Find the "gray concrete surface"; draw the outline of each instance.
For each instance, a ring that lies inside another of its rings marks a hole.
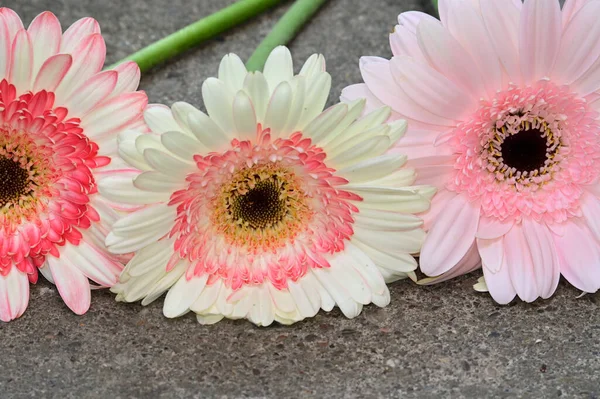
[[[392,304],[384,310],[368,306],[356,320],[346,320],[337,310],[290,327],[254,328],[250,323],[225,321],[210,327],[199,326],[191,316],[169,321],[162,316],[159,302],[147,308],[115,303],[109,292],[94,292],[90,313],[78,318],[63,305],[54,286],[42,283],[32,288],[30,307],[22,319],[0,326],[0,397],[121,398],[290,397],[393,397],[596,398],[600,396],[600,295],[589,295],[577,300],[578,291],[562,283],[554,299],[531,304],[516,303],[507,307],[496,306],[489,297],[471,290],[478,273],[439,286],[420,289],[405,281],[391,286]],[[357,62],[360,54],[389,56],[387,37],[399,12],[423,8],[427,0],[332,0],[290,46],[298,60],[318,51],[325,53],[333,80],[333,99],[345,85],[359,81]],[[47,8],[59,15],[64,27],[80,17],[91,15],[100,21],[108,43],[109,63],[231,2],[220,0],[147,0],[143,1],[13,0],[1,4],[16,9],[26,22]],[[145,75],[142,84],[153,102],[169,103],[181,99],[200,105],[201,80],[214,75],[221,55],[233,50],[245,59],[287,6],[282,7]]]

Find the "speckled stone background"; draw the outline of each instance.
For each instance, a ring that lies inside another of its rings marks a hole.
[[[291,397],[514,398],[600,398],[600,295],[588,295],[578,300],[579,292],[562,282],[554,299],[533,304],[516,303],[506,307],[497,306],[488,296],[471,290],[478,273],[435,287],[419,288],[406,281],[391,286],[392,304],[383,310],[370,306],[355,320],[347,320],[336,310],[290,327],[274,326],[263,330],[243,321],[224,321],[212,327],[199,326],[192,315],[171,321],[162,316],[159,301],[145,309],[136,304],[117,304],[109,292],[94,292],[90,313],[82,317],[75,316],[63,305],[54,286],[43,283],[33,287],[29,309],[22,318],[9,324],[0,324],[0,397],[119,398]],[[332,102],[344,86],[359,81],[358,58],[362,55],[390,56],[387,38],[398,13],[412,9],[430,11],[427,0],[331,0],[290,46],[298,61],[317,51],[325,54],[333,80]],[[232,2],[228,0],[101,0],[10,0],[1,3],[16,10],[27,23],[40,12],[49,9],[58,15],[65,27],[81,17],[92,16],[100,21],[108,47],[108,62],[112,62]],[[201,106],[200,82],[216,73],[219,60],[227,52],[237,52],[244,60],[290,4],[285,5],[145,75],[141,85],[153,102],[169,103],[181,99]]]

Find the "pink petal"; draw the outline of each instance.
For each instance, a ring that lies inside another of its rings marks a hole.
[[[110,256],[96,248],[83,240],[78,246],[67,244],[62,251],[61,258],[67,258],[69,262],[82,272],[86,277],[104,287],[111,287],[117,283],[120,274],[123,268],[123,266],[111,259]]]
[[[484,83],[490,96],[494,95],[496,91],[502,87],[502,71],[501,66],[478,9],[470,1],[460,0],[456,0],[451,7],[448,8],[448,14],[446,23],[444,24],[448,30],[472,58],[484,77],[485,77]],[[504,4],[501,7],[510,8],[513,6]]]
[[[106,50],[104,40],[100,34],[94,34],[83,40],[77,48],[72,53],[73,59],[73,63],[68,73],[56,90],[56,99],[57,103],[61,103],[73,93],[80,88],[85,81],[97,73],[101,70],[105,60]]]
[[[397,25],[395,28],[393,33],[389,36],[391,50],[394,56],[398,56],[403,55],[411,57],[420,62],[427,63],[427,62],[418,44],[416,34],[410,31],[405,27],[401,25]]]
[[[92,18],[86,17],[77,21],[66,30],[62,38],[60,52],[71,53],[80,45],[81,41],[92,35],[101,33],[99,23]]]
[[[464,89],[477,99],[486,93],[484,80],[479,71],[472,67],[476,64],[472,57],[466,51],[441,24],[427,20],[422,20],[417,29],[417,39],[423,53],[431,65],[439,71],[443,72],[445,76]]]
[[[593,293],[600,289],[600,244],[592,235],[588,228],[582,224],[574,222],[565,223],[565,233],[563,237],[555,236],[554,239],[560,263],[560,270],[563,276],[575,287],[585,292]]]
[[[445,186],[452,177],[452,173],[454,170],[454,155],[447,155],[443,156],[430,156],[418,158],[415,158],[408,162],[407,167],[414,168],[417,173],[416,185],[431,185],[440,189]]]
[[[38,15],[31,23],[28,30],[33,46],[34,61],[33,74],[36,75],[45,61],[50,57],[58,53],[62,37],[62,29],[59,21],[53,13],[47,11]]]
[[[448,203],[452,201],[457,195],[455,192],[444,189],[440,189],[432,199],[430,209],[426,212],[419,215],[423,218],[424,224],[424,230],[426,231],[430,230],[433,225],[437,220],[441,213],[443,213],[447,207]]]
[[[30,88],[32,76],[33,51],[31,41],[27,31],[23,29],[18,31],[12,45],[11,61],[9,80],[16,88],[18,93],[22,93]]]
[[[503,305],[508,304],[515,298],[516,292],[512,282],[506,262],[503,265],[497,273],[494,273],[486,267],[483,267],[483,271],[486,284],[493,299],[498,303]]]
[[[135,62],[131,61],[132,62],[125,62],[119,65],[114,69],[118,74],[118,81],[116,87],[110,97],[114,97],[124,93],[134,91],[138,88],[140,79],[140,71],[139,67]]]
[[[139,119],[142,112],[148,102],[148,98],[144,92],[133,92],[123,94],[116,98],[110,99],[101,104],[92,112],[88,114],[82,119],[81,126],[85,131],[86,135],[93,138],[99,137],[116,132],[124,128],[129,124]]]
[[[410,11],[399,14],[398,21],[399,25],[403,26],[411,33],[415,34],[417,29],[418,24],[423,20],[429,20],[438,23],[440,22],[437,19],[428,14],[422,12],[416,11]]]
[[[12,41],[18,31],[24,28],[23,24],[19,16],[12,10],[8,8],[0,8],[0,17],[4,22],[8,30],[9,35]]]
[[[0,18],[0,79],[7,78],[10,70],[12,47],[12,39],[10,35],[4,19]]]
[[[427,236],[423,245],[420,257],[421,270],[428,276],[437,276],[445,273],[455,267],[465,255],[474,242],[480,213],[480,204],[470,202],[466,197],[459,195],[448,202],[443,213],[439,214]]]
[[[0,275],[0,321],[8,322],[21,316],[27,308],[29,299],[29,281],[26,273],[21,272],[18,268],[13,265],[7,275],[5,276]]]
[[[504,263],[510,274],[510,278],[517,293],[522,300],[528,302],[533,302],[538,298],[539,294],[532,256],[531,252],[528,246],[521,226],[513,226],[509,233],[504,236]]]
[[[526,84],[548,76],[555,62],[561,40],[562,26],[560,5],[558,1],[554,0],[526,0],[521,14],[519,34],[519,48],[521,63],[521,69]]]
[[[598,15],[600,15],[600,2],[591,2],[584,6],[579,13],[575,15],[563,34],[561,45],[553,74],[565,83],[570,84],[588,71],[600,55],[600,24],[598,24]]]
[[[395,152],[403,154],[409,154],[412,159],[435,156],[451,155],[452,153],[450,146],[434,146],[434,143],[440,132],[435,130],[430,131],[422,130],[418,130],[409,123],[408,129],[404,137],[400,139],[394,148],[389,151],[391,153]]]
[[[495,273],[499,272],[502,266],[504,257],[504,239],[502,236],[494,239],[483,239],[477,238],[477,247],[482,260],[483,267],[489,269],[490,272]]]
[[[520,12],[516,7],[493,0],[480,0],[482,17],[491,42],[510,79],[517,83],[521,82],[521,74],[519,61],[518,40],[518,32]]]
[[[75,313],[79,315],[86,313],[90,306],[91,300],[91,293],[88,279],[77,267],[73,265],[69,259],[65,257],[57,258],[49,255],[47,262],[55,284],[66,305]]]
[[[553,240],[553,235],[549,229],[544,225],[526,218],[523,222],[523,232],[525,236],[533,262],[533,269],[539,296],[545,299],[550,298],[557,288],[560,278],[560,267]]]
[[[444,118],[451,120],[460,120],[467,114],[472,112],[478,105],[471,96],[457,86],[443,75],[427,65],[418,62],[407,56],[393,57],[390,63],[390,67],[392,75],[396,82],[413,101],[422,107]]]
[[[42,66],[34,82],[34,92],[41,91],[41,90],[54,91],[60,83],[69,70],[72,64],[72,57],[68,54],[58,54],[49,58]]]
[[[481,267],[481,258],[477,250],[477,247],[474,242],[473,244],[466,254],[456,266],[446,273],[436,277],[429,278],[419,281],[419,284],[426,285],[430,285],[439,283],[473,272]]]
[[[591,2],[593,0],[566,0],[562,9],[562,17],[563,29],[567,26],[576,14],[580,11],[582,7]]]
[[[360,61],[360,66],[362,77],[371,92],[383,103],[401,114],[426,123],[450,126],[456,126],[455,122],[436,115],[414,102],[396,83],[391,73],[389,61],[382,58],[374,57],[362,57]]]
[[[508,233],[513,226],[515,221],[510,220],[504,221],[500,221],[495,218],[491,218],[484,216],[481,217],[477,233],[477,238],[486,239],[493,239],[501,237]]]
[[[600,201],[597,197],[590,193],[586,191],[581,198],[581,207],[583,215],[588,226],[591,231],[596,239],[600,241]]]
[[[109,96],[116,86],[118,79],[118,73],[115,71],[104,71],[93,76],[84,83],[79,90],[75,91],[71,97],[65,101],[65,105],[72,114],[80,116],[84,115]]]

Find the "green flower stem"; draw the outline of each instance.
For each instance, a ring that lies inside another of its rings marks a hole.
[[[276,24],[271,31],[259,45],[245,65],[249,71],[253,71],[262,70],[266,60],[272,50],[279,45],[284,45],[291,41],[300,30],[305,23],[309,20],[327,0],[297,0]]]
[[[126,61],[135,61],[139,66],[142,72],[146,71],[160,63],[170,59],[211,38],[227,30],[232,28],[282,2],[284,0],[241,0],[200,20],[148,46],[110,66],[109,69]]]
[[[432,0],[432,3],[436,11],[438,8],[438,0]]]

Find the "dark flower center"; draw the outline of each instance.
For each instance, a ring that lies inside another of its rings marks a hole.
[[[0,207],[3,207],[7,204],[17,202],[21,196],[28,194],[30,192],[29,185],[29,176],[27,170],[21,167],[19,163],[11,159],[1,156],[0,157]]]
[[[516,134],[506,137],[501,145],[501,152],[504,163],[510,167],[523,172],[530,172],[542,168],[545,164],[548,155],[547,140],[543,135],[543,132],[535,128],[522,131]]]
[[[282,191],[281,184],[275,175],[270,178],[259,181],[254,188],[250,189],[247,193],[236,197],[232,205],[231,212],[234,220],[240,220],[253,229],[262,229],[276,224],[282,220],[287,213],[286,198],[281,198]]]

